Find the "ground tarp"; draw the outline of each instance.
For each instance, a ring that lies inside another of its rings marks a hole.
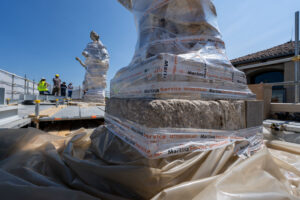
[[[300,199],[300,145],[278,141],[268,141],[265,148],[246,160],[240,158],[234,155],[234,145],[229,146],[215,150],[201,153],[197,152],[162,159],[150,160],[146,159],[134,149],[112,134],[108,132],[106,128],[102,126],[95,130],[92,134],[88,133],[83,129],[78,131],[66,138],[51,135],[35,129],[0,130],[0,189],[1,199],[28,199],[33,200],[37,199],[50,200],[66,199],[70,200],[119,199],[164,199],[168,200],[195,199],[224,199],[228,200],[257,199]]]

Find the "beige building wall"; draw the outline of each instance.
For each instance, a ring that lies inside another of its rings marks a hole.
[[[290,61],[290,62],[283,63],[271,65],[263,66],[250,69],[241,70],[244,71],[247,77],[248,84],[254,84],[251,82],[251,78],[256,75],[261,73],[273,71],[279,71],[279,70],[284,72],[284,81],[286,82],[290,81],[294,81],[295,72],[294,67],[294,62]],[[295,91],[294,86],[284,86],[286,90],[286,102],[289,103],[294,103],[295,99]],[[239,66],[237,68],[241,67],[243,66]],[[248,65],[243,65],[246,66]]]
[[[271,105],[272,93],[272,87],[264,84],[251,84],[249,85],[248,85],[250,90],[255,94],[256,94],[256,99],[259,100],[264,101],[264,119],[267,119],[269,117]]]
[[[295,79],[294,74],[295,70],[294,67],[294,63],[292,62],[288,62],[284,63],[284,81],[294,81]],[[285,86],[286,90],[286,99],[287,103],[294,103],[295,94],[295,90],[293,86]]]

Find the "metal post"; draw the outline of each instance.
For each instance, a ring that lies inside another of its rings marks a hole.
[[[35,116],[38,117],[39,117],[40,109],[40,100],[35,100],[36,105],[35,106]]]
[[[27,89],[26,93],[29,94],[29,79],[27,82]]]
[[[27,78],[25,73],[24,82],[24,95],[26,95],[26,94],[27,88],[26,90],[27,84]]]
[[[35,100],[36,105],[35,106],[35,121],[34,119],[36,126],[36,128],[39,129],[39,125],[40,111],[40,102],[42,101],[38,100]]]
[[[33,94],[34,96],[35,88],[35,81],[33,79]]]
[[[79,99],[81,99],[81,86],[79,86]]]
[[[295,13],[295,56],[297,57],[299,54],[299,11]],[[295,64],[295,103],[299,103],[299,61],[296,61]]]
[[[15,75],[12,75],[12,79],[11,92],[12,90],[11,94],[11,98],[13,101],[14,97],[14,85],[15,79]]]

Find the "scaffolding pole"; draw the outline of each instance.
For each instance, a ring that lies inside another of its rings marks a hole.
[[[299,11],[295,13],[295,57],[296,59],[299,55]],[[295,103],[299,103],[299,60],[296,60],[295,63]]]

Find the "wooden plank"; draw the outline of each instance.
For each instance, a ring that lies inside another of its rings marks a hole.
[[[271,112],[292,112],[290,113],[300,112],[300,104],[286,103],[271,103]]]
[[[48,109],[40,111],[40,117],[50,117],[62,109],[66,108],[66,105],[59,105],[58,107],[54,106]],[[34,114],[30,114],[29,117],[36,117],[35,114],[34,112]]]
[[[104,106],[105,106],[105,103],[101,103],[89,102],[91,103],[85,102],[68,102],[68,105],[71,106],[87,107]]]

